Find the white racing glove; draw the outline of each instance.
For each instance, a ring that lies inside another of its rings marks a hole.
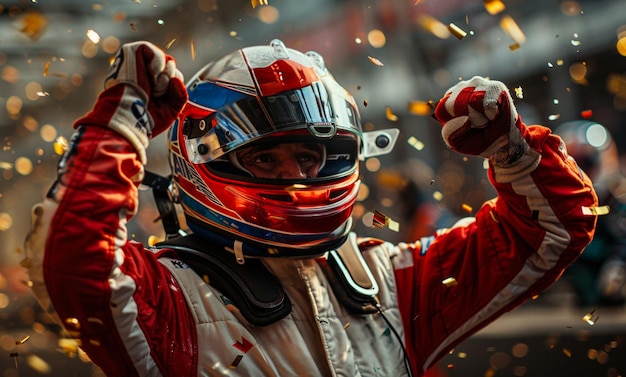
[[[153,44],[143,41],[123,45],[117,55],[105,80],[105,90],[101,93],[91,112],[75,122],[74,127],[94,125],[107,127],[124,136],[135,148],[142,163],[146,163],[146,149],[151,138],[166,130],[173,122],[183,108],[188,98],[182,74],[176,67],[175,60]]]

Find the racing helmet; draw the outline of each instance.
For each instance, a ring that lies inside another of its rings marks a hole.
[[[400,132],[396,129],[362,132],[358,108],[353,98],[326,69],[323,58],[315,52],[304,53],[288,48],[279,40],[273,40],[269,45],[248,47],[238,50],[204,66],[187,83],[189,101],[170,130],[169,152],[175,193],[182,207],[189,229],[200,236],[232,242],[244,256],[293,256],[316,255],[340,246],[346,239],[351,227],[351,213],[359,188],[359,161],[367,157],[390,152]],[[277,145],[282,143],[304,143],[317,145],[323,158],[315,177],[292,179],[256,177],[243,167],[237,156],[241,149],[258,146]]]

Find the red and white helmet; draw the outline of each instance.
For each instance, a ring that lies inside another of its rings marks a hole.
[[[243,246],[243,254],[250,256],[281,256],[314,255],[338,247],[345,239],[351,227],[351,213],[359,187],[359,161],[367,157],[390,152],[399,133],[397,129],[362,133],[357,105],[352,96],[337,83],[325,67],[322,57],[314,52],[303,53],[286,47],[280,40],[274,40],[268,45],[243,48],[205,66],[187,84],[189,100],[183,112],[172,127],[169,149],[175,187],[189,227],[195,233],[214,239],[237,241]],[[307,179],[271,179],[254,177],[242,168],[233,156],[238,149],[261,143],[276,143],[312,142],[323,144],[325,158],[316,177]]]

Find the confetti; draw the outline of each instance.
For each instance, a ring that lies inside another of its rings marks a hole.
[[[593,111],[590,109],[586,110],[581,111],[581,117],[584,119],[588,119],[592,117],[593,115]]]
[[[241,361],[243,357],[243,355],[237,355],[235,359],[233,361],[229,367],[230,369],[234,369],[238,366]]]
[[[564,347],[563,352],[568,358],[571,358],[572,354],[571,351],[566,348],[565,349]]]
[[[424,116],[430,114],[432,110],[431,104],[429,102],[421,101],[412,101],[408,103],[408,111],[413,114],[418,115]]]
[[[582,211],[584,215],[606,215],[610,212],[610,208],[607,204],[603,206],[595,207],[590,207],[582,206]]]
[[[21,16],[14,24],[17,29],[33,41],[37,41],[43,34],[48,24],[47,18],[40,13],[32,11],[29,11]]]
[[[517,44],[521,45],[526,41],[526,37],[513,18],[507,15],[502,18],[500,22],[501,27],[511,38]]]
[[[509,50],[514,51],[520,48],[520,44],[519,43],[515,43],[510,45],[509,46]]]
[[[424,148],[425,144],[413,136],[410,136],[408,140],[409,145],[410,145],[417,150],[420,151]]]
[[[94,44],[98,44],[100,41],[100,37],[98,33],[92,29],[88,29],[86,33],[87,38]]]
[[[46,63],[44,67],[43,74],[44,78],[45,77],[47,76],[50,66],[50,61],[49,61],[47,62]]]
[[[386,225],[390,230],[398,232],[399,230],[399,223],[391,219],[385,215],[378,211],[375,211],[372,218],[372,226],[379,228],[384,228]]]
[[[376,58],[369,56],[368,55],[368,59],[374,64],[378,66],[384,66],[384,65],[381,61]]]
[[[195,60],[196,53],[195,46],[195,42],[192,38],[190,45],[191,54],[192,60]]]
[[[558,120],[560,118],[560,114],[553,114],[548,116],[548,119],[552,121],[554,120]]]
[[[17,345],[23,344],[30,339],[30,335],[27,335],[25,336],[19,340],[14,343]]]
[[[398,118],[393,112],[391,108],[392,107],[387,106],[386,109],[386,118],[391,121],[397,121],[398,119]]]
[[[473,209],[469,204],[463,203],[461,208],[463,208],[461,209],[467,212],[470,213],[474,210]]]
[[[514,88],[515,94],[517,98],[522,99],[523,99],[523,90],[521,86],[519,87]]]
[[[463,30],[454,24],[452,23],[451,23],[448,25],[448,29],[452,35],[453,34],[457,39],[461,40],[467,36],[467,33]]]
[[[255,8],[260,5],[268,5],[268,0],[251,0],[252,9],[253,8]]]
[[[166,44],[164,48],[165,50],[169,50],[176,41],[176,38],[173,38],[171,41]]]
[[[446,287],[450,287],[455,286],[458,284],[457,280],[453,277],[449,277],[445,279],[442,282]]]
[[[504,3],[502,1],[498,0],[483,0],[483,1],[485,8],[490,15],[495,15],[503,11],[506,7]]]
[[[595,309],[590,312],[586,314],[582,317],[583,321],[592,326],[596,323],[599,318],[599,316],[595,316],[595,319],[594,317]]]

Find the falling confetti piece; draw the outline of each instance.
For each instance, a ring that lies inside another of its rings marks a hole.
[[[381,61],[376,58],[369,56],[368,55],[368,59],[374,64],[378,66],[384,66],[384,65]]]
[[[391,219],[379,211],[375,211],[373,215],[371,225],[378,228],[382,228],[387,227],[391,230],[398,232],[399,230],[399,223]]]
[[[419,101],[411,101],[408,105],[408,111],[413,114],[418,115],[424,116],[430,114],[432,110],[431,105],[429,102]]]
[[[410,145],[417,150],[420,151],[424,148],[425,144],[413,136],[410,136],[408,140],[409,145]]]
[[[176,38],[173,38],[171,41],[166,44],[164,48],[165,50],[169,50],[176,41]]]
[[[253,8],[255,8],[260,5],[268,5],[268,0],[251,0],[251,4]]]
[[[563,352],[568,358],[571,358],[572,354],[571,351],[566,348],[565,349],[564,347]]]
[[[590,312],[586,314],[582,317],[583,321],[592,326],[596,323],[599,317],[600,316],[597,316],[594,318],[595,309]]]
[[[483,0],[483,1],[485,8],[490,15],[495,15],[503,11],[506,7],[504,3],[502,1],[498,0]]]
[[[512,38],[515,43],[521,45],[526,42],[526,37],[515,21],[511,16],[506,15],[501,19],[500,24],[501,28]]]
[[[610,212],[610,208],[607,204],[603,206],[595,207],[588,207],[582,206],[582,211],[584,215],[606,215]]]
[[[509,44],[509,49],[510,51],[514,51],[520,48],[521,47],[519,43],[514,43],[510,45]]]
[[[517,98],[522,99],[523,99],[523,90],[521,86],[519,87],[514,88],[515,94]]]
[[[448,25],[448,29],[452,35],[453,34],[457,39],[461,40],[467,36],[467,33],[463,30],[454,24],[452,23],[451,23]]]
[[[451,287],[454,286],[458,284],[457,280],[453,277],[449,277],[445,279],[441,282],[447,287]]]
[[[46,63],[44,67],[43,74],[44,78],[45,77],[47,76],[49,68],[51,63],[49,61],[47,62]]]
[[[40,13],[32,11],[29,11],[17,20],[14,25],[18,30],[32,40],[37,41],[43,34],[48,24],[47,18]]]
[[[20,340],[15,342],[16,346],[17,345],[23,344],[30,339],[30,335],[26,335],[26,336],[20,339]]]
[[[584,119],[588,119],[592,117],[593,115],[593,114],[592,110],[588,109],[589,110],[585,110],[581,111],[581,117]]]
[[[192,60],[196,61],[195,60],[196,53],[195,46],[195,42],[192,38],[190,46],[191,52],[191,54]]]
[[[88,29],[86,33],[87,38],[94,44],[98,44],[100,41],[100,37],[98,33],[92,29]]]
[[[467,211],[465,212],[471,213],[473,210],[473,208],[469,205],[465,203],[463,204],[462,205],[462,210]]]
[[[386,118],[391,121],[397,121],[398,119],[398,118],[393,112],[391,108],[392,107],[387,106],[386,109]]]

